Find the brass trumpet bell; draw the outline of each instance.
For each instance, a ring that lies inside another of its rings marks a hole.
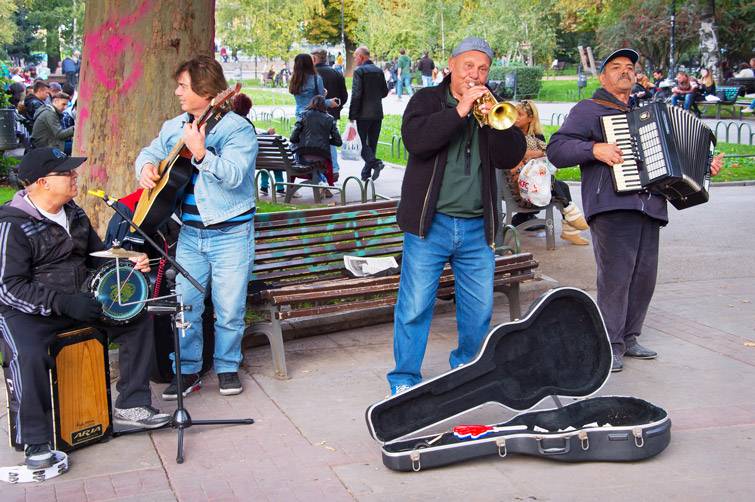
[[[499,130],[504,130],[513,126],[518,118],[518,113],[515,106],[509,102],[496,100],[492,93],[487,93],[476,101],[473,110],[473,114],[481,127],[486,126]],[[492,107],[486,115],[481,112],[480,106],[485,103],[487,103]]]

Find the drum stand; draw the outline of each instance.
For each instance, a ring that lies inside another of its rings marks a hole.
[[[177,301],[148,306],[147,310],[157,315],[166,314],[171,314],[175,361],[177,388],[177,407],[170,422],[161,428],[143,428],[131,429],[114,433],[113,437],[136,433],[155,431],[169,426],[178,429],[177,455],[176,460],[178,464],[182,464],[184,460],[183,444],[184,430],[194,425],[224,425],[253,424],[254,420],[250,418],[240,419],[192,420],[190,415],[183,402],[183,386],[181,368],[180,345],[179,332],[181,337],[185,336],[185,330],[189,325],[184,318],[184,312],[190,310],[192,306],[183,304],[181,295],[173,293]],[[158,245],[126,214],[115,205],[116,201],[101,192],[90,191],[89,193],[100,198],[126,221],[155,249],[180,273],[195,287],[204,294],[205,290],[185,269],[172,258]]]

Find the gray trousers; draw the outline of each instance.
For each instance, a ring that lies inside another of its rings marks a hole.
[[[607,328],[613,351],[623,355],[627,340],[640,335],[642,326],[655,288],[658,262],[660,221],[649,217],[638,211],[615,211],[596,215],[591,218],[589,225],[593,240],[593,246],[597,267],[597,301]]]

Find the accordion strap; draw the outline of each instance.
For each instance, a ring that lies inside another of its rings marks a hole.
[[[597,98],[591,98],[591,100],[598,104],[619,110],[625,113],[630,111],[630,108],[626,106],[622,106],[617,104],[610,101],[604,100]]]

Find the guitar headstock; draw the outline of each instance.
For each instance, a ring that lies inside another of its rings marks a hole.
[[[220,107],[224,104],[234,96],[241,90],[241,83],[237,82],[234,86],[227,89],[216,96],[213,99],[210,104],[211,107],[216,108]]]

